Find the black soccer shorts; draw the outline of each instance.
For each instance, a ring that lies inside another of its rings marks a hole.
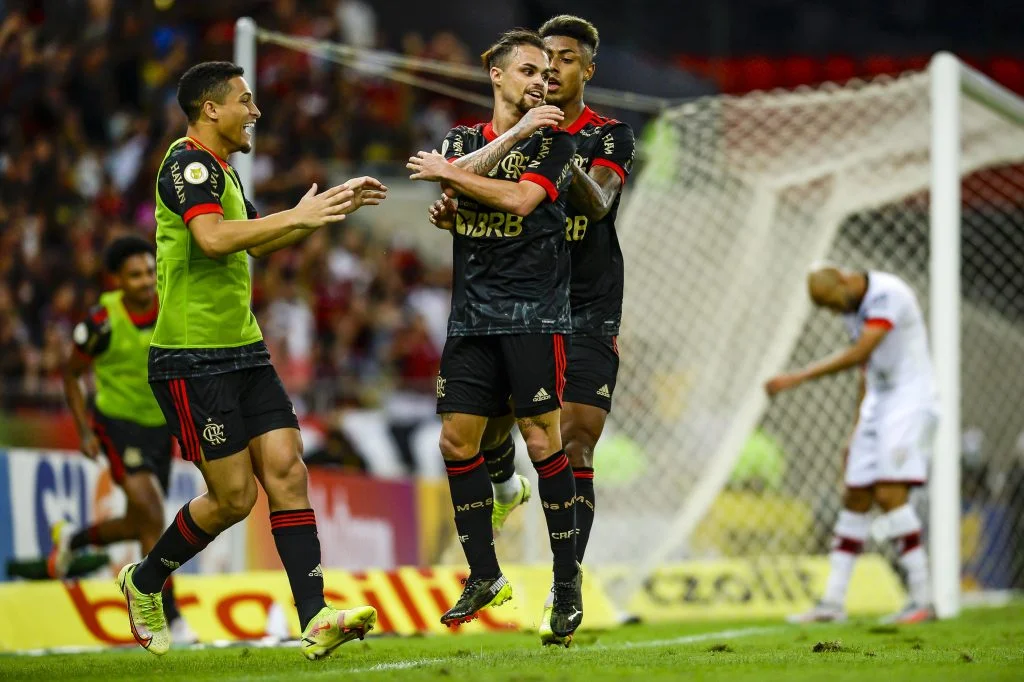
[[[617,341],[615,336],[589,336],[573,335],[569,348],[564,401],[594,406],[610,412],[619,364]]]
[[[94,408],[90,416],[90,426],[97,437],[109,462],[111,473],[116,483],[123,484],[125,476],[143,472],[150,472],[156,476],[163,492],[167,492],[170,474],[172,445],[170,429],[166,425],[153,427],[142,425],[136,422],[110,417],[102,413],[98,408]]]
[[[437,383],[437,413],[457,413],[496,417],[509,413],[509,395],[516,417],[536,416],[560,408],[565,384],[566,352],[564,336],[557,334],[514,334],[507,335],[448,337],[443,351]]]
[[[292,404],[273,366],[266,365],[207,376],[152,382],[151,386],[174,435],[179,441],[184,459],[195,462],[219,459],[244,450],[253,438],[277,429],[300,428]]]

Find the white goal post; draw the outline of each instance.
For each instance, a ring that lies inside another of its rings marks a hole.
[[[942,418],[939,426],[930,484],[932,502],[929,509],[930,549],[936,611],[942,618],[955,616],[960,611],[960,539],[961,385],[961,315],[961,94],[985,105],[1020,126],[1024,126],[1024,101],[958,60],[953,54],[943,52],[935,55],[929,66],[932,108],[930,233],[931,245],[930,329]]]

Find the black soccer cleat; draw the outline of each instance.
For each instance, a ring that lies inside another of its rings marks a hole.
[[[553,602],[550,623],[552,632],[559,637],[570,637],[580,625],[583,619],[582,586],[582,568],[578,566],[577,574],[573,579],[563,582],[554,582],[552,589],[553,595]]]
[[[475,578],[471,576],[468,580],[464,581],[465,586],[462,594],[456,604],[441,616],[440,622],[449,627],[453,627],[474,620],[478,612],[485,608],[498,606],[512,599],[512,586],[504,576],[500,574],[496,577],[490,578]]]

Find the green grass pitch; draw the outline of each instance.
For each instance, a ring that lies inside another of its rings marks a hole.
[[[608,633],[580,635],[570,649],[542,648],[533,634],[494,634],[457,637],[377,638],[346,644],[326,661],[306,662],[295,648],[240,647],[173,650],[162,659],[137,650],[39,656],[0,655],[0,680],[187,681],[338,679],[372,682],[395,680],[454,680],[522,682],[598,682],[617,680],[783,681],[788,682],[869,680],[873,682],[944,682],[948,680],[1024,680],[1024,604],[1016,603],[1007,607],[967,611],[956,620],[899,627],[878,626],[872,621],[855,621],[844,625],[788,626],[773,622],[627,626]]]

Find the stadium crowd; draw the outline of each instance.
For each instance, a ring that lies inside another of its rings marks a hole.
[[[102,250],[111,239],[128,232],[153,235],[155,174],[168,143],[183,132],[186,124],[175,100],[175,82],[186,67],[197,61],[232,54],[233,22],[161,12],[159,1],[132,13],[117,10],[114,0],[58,3],[9,3],[0,31],[0,279],[0,402],[5,407],[61,407],[60,366],[70,347],[71,330],[103,291]],[[254,265],[254,305],[282,377],[301,409],[376,404],[385,385],[431,396],[447,309],[449,271],[426,263],[420,254],[382,241],[353,221]],[[302,54],[267,46],[261,50],[258,76],[261,96],[275,101],[260,122],[254,165],[255,203],[264,214],[292,206],[313,181],[324,187],[332,163],[372,172],[441,137],[464,112],[451,100],[430,96],[389,81],[354,77],[343,68],[314,62]],[[248,4],[262,26],[291,33],[371,46],[377,21],[371,3],[353,0],[287,1]],[[411,34],[402,41],[408,53],[469,64],[469,50],[450,33],[425,38]]]

